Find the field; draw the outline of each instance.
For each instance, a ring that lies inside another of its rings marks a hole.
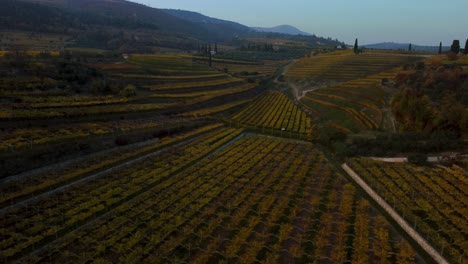
[[[292,85],[294,94],[309,112],[319,117],[324,126],[345,133],[354,133],[365,130],[392,129],[391,119],[388,115],[388,99],[391,94],[391,86],[393,79],[401,70],[402,65],[409,64],[422,60],[423,56],[388,53],[381,53],[373,52],[356,55],[349,51],[339,51],[302,59],[292,65],[286,73],[286,78]]]
[[[76,86],[48,89],[45,83],[55,81],[39,76],[7,76],[0,80],[0,257],[1,262],[41,263],[324,263],[432,263],[430,257],[403,233],[396,223],[348,177],[338,165],[339,156],[322,143],[318,134],[324,126],[348,134],[389,129],[388,102],[394,88],[393,78],[402,70],[402,65],[423,60],[413,54],[375,53],[355,55],[346,50],[293,61],[249,61],[216,57],[211,68],[206,57],[183,54],[131,54],[125,59],[100,55],[85,61],[85,66],[96,70],[94,78],[103,77],[108,83],[93,83],[78,92]],[[453,263],[464,263],[466,256],[466,172],[458,167],[423,168],[405,164],[386,164],[362,158],[349,157],[348,164],[409,222],[443,255]]]
[[[117,261],[160,262],[187,261],[198,263],[225,261],[251,262],[256,260],[268,262],[301,261],[340,262],[350,259],[359,262],[366,259],[389,259],[389,254],[395,254],[402,258],[414,259],[415,254],[401,238],[392,238],[386,220],[370,207],[370,203],[358,195],[354,187],[330,166],[325,157],[309,143],[258,136],[245,136],[219,148],[240,134],[241,130],[220,128],[183,146],[170,149],[115,173],[81,181],[75,180],[59,191],[40,195],[19,205],[2,209],[2,214],[11,216],[2,220],[2,259],[19,259],[23,262],[34,263],[44,261],[50,262]]]
[[[286,76],[290,78],[304,78],[316,81],[334,81],[339,82],[352,80],[364,77],[397,67],[407,63],[412,63],[422,59],[417,56],[409,56],[390,54],[380,54],[372,53],[368,54],[364,53],[357,56],[350,51],[333,53],[327,54],[302,59],[295,63],[287,73]]]
[[[0,31],[0,51],[5,50],[15,50],[42,51],[46,50],[51,52],[54,51],[58,51],[62,50],[67,42],[70,38],[69,36],[56,34],[49,34],[28,32],[12,31]]]
[[[468,214],[466,200],[468,188],[467,175],[465,171],[459,167],[445,168],[428,168],[405,164],[393,164],[361,158],[355,158],[350,163],[353,169],[402,215],[434,246],[454,263],[462,263],[467,257],[467,244],[466,237],[468,230],[466,218]]]
[[[124,94],[98,95],[91,93],[78,93],[68,90],[44,90],[24,87],[35,83],[40,85],[42,79],[8,77],[2,80],[0,111],[0,154],[5,158],[2,166],[6,169],[0,175],[6,175],[28,169],[22,169],[7,161],[8,159],[40,153],[50,153],[50,149],[54,149],[63,154],[76,151],[76,146],[83,145],[96,150],[95,144],[108,140],[107,147],[115,138],[134,138],[138,140],[147,139],[169,128],[184,126],[188,119],[198,120],[214,115],[224,115],[236,110],[250,102],[251,97],[258,95],[262,89],[256,84],[247,82],[242,79],[233,77],[209,67],[203,62],[194,60],[189,55],[133,55],[126,61],[88,64],[110,77],[114,83],[133,86],[135,94],[128,96]],[[29,124],[27,128],[17,123]],[[14,86],[23,87],[19,89]]]
[[[311,111],[318,114],[322,119],[334,124],[335,127],[341,126],[343,131],[351,132],[356,132],[362,130],[373,130],[381,128],[383,124],[383,115],[382,110],[386,105],[386,97],[388,97],[388,92],[382,86],[382,79],[387,79],[391,80],[396,74],[396,69],[368,76],[367,77],[332,85],[309,92],[300,101]]]
[[[282,93],[275,91],[271,91],[260,96],[232,117],[232,120],[240,123],[254,126],[258,129],[268,128],[310,135],[312,134],[312,128],[311,121],[303,111],[302,111],[296,106]]]

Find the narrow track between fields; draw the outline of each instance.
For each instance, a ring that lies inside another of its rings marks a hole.
[[[450,263],[435,249],[414,229],[379,195],[356,173],[345,163],[341,166],[353,180],[375,201],[378,205],[382,207],[389,216],[415,241],[429,256],[431,256],[436,263],[446,264]]]

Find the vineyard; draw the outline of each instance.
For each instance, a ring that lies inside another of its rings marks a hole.
[[[16,98],[13,103],[0,105],[0,120],[18,120],[64,118],[77,118],[129,113],[167,112],[171,113],[214,106],[224,102],[223,98],[227,96],[240,101],[245,100],[247,95],[256,94],[256,85],[248,83],[238,78],[234,78],[194,61],[191,57],[182,55],[131,55],[128,62],[117,64],[93,64],[92,66],[103,71],[113,77],[115,81],[134,85],[142,91],[136,91],[136,96],[68,96],[65,92],[45,93],[38,93],[10,91],[4,91],[2,95]],[[160,100],[169,98],[173,100]],[[221,97],[221,101],[215,101]]]
[[[324,156],[309,143],[291,141],[258,136],[245,136],[229,144],[225,144],[239,135],[240,130],[221,128],[197,139],[185,146],[175,147],[115,173],[68,185],[62,190],[2,210],[2,259],[17,259],[24,263],[105,261],[159,263],[187,261],[201,263],[225,261],[254,262],[288,262],[292,261],[334,263],[350,260],[359,264],[369,259],[401,263],[414,263],[416,254],[407,243],[391,234],[388,223],[371,208],[369,202],[359,196],[354,187],[332,168]]]
[[[282,93],[275,91],[271,91],[259,97],[244,108],[238,113],[232,116],[232,120],[245,124],[252,125],[258,128],[270,128],[280,130],[290,131],[302,134],[311,134],[311,121],[303,111],[302,111],[296,106]]]
[[[309,79],[317,81],[328,81],[332,80],[337,82],[348,81],[379,73],[408,63],[413,63],[422,59],[417,56],[396,56],[393,54],[378,54],[374,53],[366,54],[361,54],[357,56],[350,51],[338,52],[335,54],[326,54],[300,60],[293,65],[287,73],[286,77],[293,78]]]
[[[354,133],[365,130],[391,129],[391,119],[383,108],[388,108],[387,101],[390,94],[386,87],[401,70],[400,66],[413,63],[423,59],[419,56],[389,53],[382,53],[372,52],[356,55],[349,51],[338,51],[336,52],[302,59],[293,64],[286,73],[287,80],[293,83],[294,87],[302,88],[295,92],[297,97],[309,112],[319,117],[325,126],[346,133]],[[304,92],[304,96],[299,95]]]
[[[434,246],[444,255],[454,263],[463,263],[468,256],[466,251],[467,245],[466,239],[468,228],[466,216],[468,215],[466,198],[468,189],[467,175],[465,171],[459,167],[445,168],[423,168],[412,165],[388,163],[361,158],[351,160],[350,165],[359,175],[411,224]]]
[[[431,256],[400,228],[371,196],[366,196],[353,177],[347,178],[336,162],[344,160],[334,148],[342,146],[330,135],[330,147],[321,142],[322,131],[339,131],[357,138],[366,133],[385,133],[392,118],[388,103],[395,88],[394,78],[403,71],[403,65],[423,61],[420,55],[374,51],[357,55],[345,50],[322,54],[293,61],[230,58],[240,51],[213,58],[209,68],[207,56],[187,54],[135,54],[91,58],[79,67],[69,61],[64,65],[93,76],[81,87],[77,82],[64,87],[43,76],[4,77],[0,82],[0,262],[5,263],[358,263],[431,263]],[[349,155],[348,164],[441,254],[454,263],[465,263],[467,243],[467,173],[459,167],[422,167],[406,164],[389,164]],[[285,46],[300,44],[293,41]],[[66,76],[77,79],[81,76]]]
[[[334,124],[335,127],[342,126],[342,130],[348,132],[356,132],[362,130],[373,130],[381,128],[384,120],[382,110],[386,105],[386,97],[388,92],[383,89],[381,84],[383,79],[393,79],[397,72],[395,69],[390,71],[384,72],[368,76],[363,78],[345,82],[308,92],[301,100],[305,107],[314,113],[317,113],[322,119]]]
[[[33,155],[44,153],[50,153],[50,149],[63,149],[64,153],[75,152],[75,145],[86,146],[97,149],[99,144],[108,146],[115,138],[133,138],[137,141],[156,135],[162,130],[173,127],[181,127],[188,119],[197,120],[214,115],[228,115],[250,102],[251,98],[261,93],[262,89],[255,83],[249,83],[239,78],[235,78],[209,67],[203,62],[198,61],[187,55],[131,55],[128,60],[115,63],[95,63],[89,65],[109,76],[110,80],[108,84],[97,84],[92,86],[104,87],[118,83],[122,86],[131,85],[130,95],[122,94],[104,95],[85,93],[74,93],[70,96],[70,91],[57,89],[49,90],[11,89],[11,82],[14,81],[18,84],[32,82],[31,78],[13,78],[1,80],[0,85],[10,88],[1,89],[0,97],[7,99],[0,104],[0,154],[4,156],[5,171],[1,176],[25,170],[8,162],[9,159],[28,159],[22,153]],[[19,121],[28,127],[17,126]],[[41,83],[40,78],[33,82]],[[111,141],[104,144],[104,140]]]

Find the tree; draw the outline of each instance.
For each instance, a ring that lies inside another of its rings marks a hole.
[[[465,55],[468,54],[468,38],[465,43],[464,52],[463,52]]]
[[[412,51],[412,44],[410,42],[408,49],[408,51]]]
[[[458,40],[453,40],[453,44],[451,46],[451,51],[455,53],[456,54],[458,54],[460,51],[460,41]]]
[[[213,66],[212,65],[212,56],[211,49],[211,45],[210,43],[208,48],[209,60],[209,67]]]
[[[358,43],[358,39],[356,38],[353,50],[355,54],[358,54],[359,52]]]
[[[440,42],[438,53],[439,55],[442,54],[442,42]]]
[[[218,50],[217,43],[215,43],[214,51],[217,53],[218,53]]]

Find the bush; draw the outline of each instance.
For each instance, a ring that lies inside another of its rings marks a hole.
[[[458,58],[457,54],[451,51],[448,53],[447,52],[447,57],[449,61],[456,61]]]
[[[125,88],[121,90],[120,95],[124,97],[129,97],[136,96],[136,87],[133,85],[130,84],[125,87]]]
[[[427,156],[423,154],[414,154],[409,156],[408,157],[408,162],[419,165],[426,165],[428,163],[427,158]]]

